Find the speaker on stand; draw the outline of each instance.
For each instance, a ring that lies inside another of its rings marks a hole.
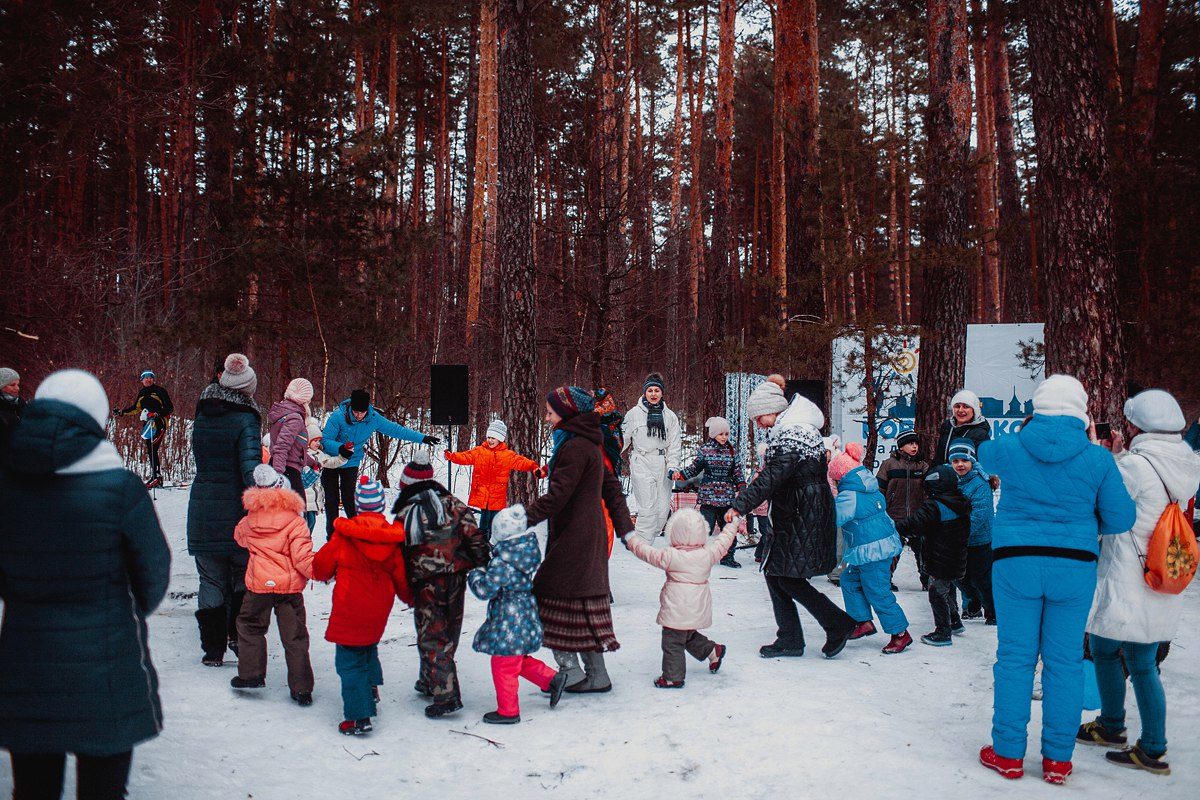
[[[469,369],[467,365],[449,364],[432,364],[430,368],[430,401],[431,423],[436,426],[447,425],[447,449],[452,449],[455,426],[469,424]],[[447,464],[447,489],[453,494],[453,477],[452,464]]]

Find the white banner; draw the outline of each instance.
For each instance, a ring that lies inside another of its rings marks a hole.
[[[1015,432],[1031,409],[1031,394],[1043,378],[1039,356],[1043,339],[1043,324],[968,325],[965,359],[965,386],[980,396],[983,416],[991,421],[993,438]],[[901,329],[894,329],[875,336],[875,365],[872,371],[876,403],[877,448],[874,454],[866,454],[873,468],[891,453],[897,435],[914,428],[916,385],[920,356],[919,338]],[[833,342],[831,429],[845,442],[854,441],[865,443],[869,433],[866,417],[866,393],[863,383],[862,334],[856,337],[842,337]]]

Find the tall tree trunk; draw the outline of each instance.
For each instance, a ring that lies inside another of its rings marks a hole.
[[[497,0],[481,0],[480,14],[477,113],[475,124],[474,159],[471,204],[471,218],[466,317],[466,343],[469,348],[473,341],[481,303],[482,280],[486,242],[493,232],[487,229],[487,217],[488,197],[494,193],[496,187],[490,182],[491,172],[489,165],[491,150],[489,137],[494,133],[493,127],[496,80],[497,14]]]
[[[1064,373],[1075,376],[1088,388],[1093,419],[1119,420],[1124,399],[1126,366],[1116,300],[1117,286],[1113,247],[1112,202],[1103,79],[1097,60],[1101,10],[1100,0],[1066,5],[1052,0],[1030,0],[1027,18],[1030,46],[1034,122],[1038,162],[1038,227],[1049,309],[1045,333],[1047,374]]]
[[[1153,142],[1167,0],[1141,0],[1138,24],[1138,36],[1131,94],[1127,111],[1127,149],[1131,180],[1136,184],[1137,206],[1137,242],[1136,249],[1139,283],[1139,319],[1144,326],[1152,323],[1151,280],[1148,248],[1154,204]]]
[[[977,223],[979,231],[983,286],[980,295],[982,303],[982,321],[996,323],[1001,321],[1000,263],[997,236],[998,221],[995,200],[995,138],[989,82],[992,65],[989,60],[985,36],[985,23],[980,0],[971,0],[972,15],[975,21],[973,28],[972,45],[974,63],[976,131],[976,183],[975,194]]]
[[[732,231],[734,88],[734,40],[737,3],[733,0],[720,0],[718,27],[719,37],[715,120],[716,148],[715,187],[712,220],[712,246],[706,272],[707,296],[705,346],[702,352],[705,366],[703,406],[706,417],[722,412],[724,366],[720,355],[724,349],[721,344],[727,333],[727,314],[724,309],[733,307],[736,298],[734,276],[736,264]]]
[[[688,352],[695,354],[703,352],[701,337],[701,307],[700,300],[701,276],[705,270],[706,258],[703,177],[707,172],[702,162],[704,122],[704,101],[707,85],[708,23],[708,6],[705,2],[702,12],[701,39],[698,63],[688,72],[689,92],[691,105],[690,176],[689,209],[690,231],[688,249],[688,334]],[[694,397],[692,391],[699,389],[702,398],[702,371],[689,367],[686,384],[688,398]],[[691,32],[690,27],[688,31],[689,49]]]
[[[774,71],[772,128],[772,146],[769,164],[769,179],[771,202],[771,226],[770,271],[775,290],[776,302],[772,309],[779,324],[786,326],[788,290],[786,264],[787,236],[787,210],[785,176],[786,169],[785,148],[785,131],[787,122],[784,118],[784,96],[787,89],[784,71],[778,67],[781,59],[785,58],[783,47],[782,15],[777,7],[773,7],[773,50],[776,65]]]
[[[947,400],[963,383],[968,299],[969,254],[967,249],[971,103],[966,0],[928,0],[929,94],[926,128],[928,132],[925,209],[922,223],[925,272],[922,314],[921,366],[918,383],[916,430],[931,444]]]
[[[682,367],[684,363],[686,320],[683,288],[684,284],[683,256],[682,199],[683,143],[684,138],[683,117],[686,59],[684,29],[685,13],[681,5],[676,12],[675,90],[671,142],[671,165],[668,221],[664,256],[669,277],[670,334],[671,338],[672,368],[675,380],[682,380]]]
[[[1003,307],[1010,322],[1029,322],[1033,316],[1031,299],[1034,295],[1034,279],[1029,246],[1029,218],[1022,205],[1022,195],[1016,155],[1014,116],[1008,56],[1009,48],[1005,25],[1005,0],[987,0],[987,38],[990,70],[989,78],[997,153],[998,236],[1003,277]]]
[[[778,12],[780,24],[779,49],[776,53],[776,70],[781,73],[782,90],[781,115],[784,125],[786,217],[786,251],[787,313],[789,318],[802,314],[824,319],[826,312],[824,300],[824,285],[819,257],[821,233],[821,194],[818,137],[819,105],[819,60],[816,0],[779,0]]]
[[[498,11],[499,50],[497,80],[499,108],[499,135],[505,146],[499,150],[499,261],[501,301],[501,381],[502,411],[509,428],[509,442],[517,452],[530,453],[537,452],[538,428],[535,291],[532,245],[534,159],[533,96],[534,69],[531,48],[531,10],[527,0],[500,0]],[[532,495],[532,481],[520,480],[514,486],[517,502],[527,502]]]

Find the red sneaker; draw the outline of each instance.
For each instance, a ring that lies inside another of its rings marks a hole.
[[[1043,778],[1045,782],[1056,785],[1064,785],[1067,777],[1072,773],[1072,762],[1068,761],[1057,761],[1044,757],[1042,761],[1043,774]]]
[[[1014,759],[1002,757],[995,753],[993,746],[989,745],[981,748],[979,758],[981,765],[996,772],[1006,779],[1017,779],[1024,776],[1023,759]]]
[[[853,641],[868,636],[873,635],[877,632],[873,621],[869,620],[867,621],[858,623],[849,636],[848,640]]]
[[[895,654],[903,652],[914,641],[907,630],[897,634],[893,634],[888,644],[882,650],[882,654]]]

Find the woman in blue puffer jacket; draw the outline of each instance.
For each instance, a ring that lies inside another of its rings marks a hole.
[[[994,667],[994,705],[992,744],[981,749],[980,762],[1009,779],[1022,777],[1034,673],[1039,656],[1042,660],[1043,720],[1041,743],[1044,780],[1061,785],[1072,770],[1071,760],[1083,705],[1083,636],[1096,584],[1099,536],[1121,533],[1132,528],[1137,513],[1110,452],[1088,440],[1087,392],[1076,378],[1055,374],[1038,387],[1033,397],[1034,416],[1017,434],[984,443],[978,452],[982,467],[1005,482],[992,531],[993,558],[992,585],[999,625],[997,655]]]
[[[873,474],[862,465],[863,445],[853,441],[831,463],[828,470],[829,479],[837,482],[838,493],[835,502],[837,525],[841,527],[845,545],[843,560],[847,566],[839,576],[845,609],[858,625],[849,637],[852,641],[877,632],[871,619],[873,608],[885,632],[892,636],[882,652],[886,654],[900,653],[912,643],[906,616],[890,587],[891,563],[903,548],[894,523],[887,513],[886,501]]]

